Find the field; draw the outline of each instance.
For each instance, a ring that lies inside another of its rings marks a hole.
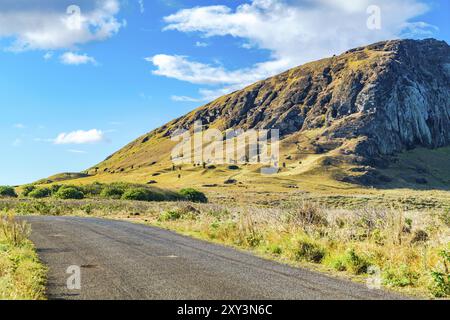
[[[190,236],[231,246],[285,263],[311,268],[337,276],[370,283],[408,294],[436,298],[449,297],[449,288],[450,218],[448,209],[420,210],[361,206],[357,209],[336,209],[325,205],[326,202],[305,198],[290,202],[282,201],[275,207],[266,205],[224,204],[206,204],[186,202],[145,202],[99,199],[69,200],[46,199],[42,200],[18,199],[4,199],[0,201],[0,209],[20,215],[68,215],[93,216],[149,224],[176,231]]]

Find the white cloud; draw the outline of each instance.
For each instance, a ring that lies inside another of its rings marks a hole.
[[[195,45],[197,47],[208,47],[209,45],[208,43],[204,42],[197,41]]]
[[[50,60],[53,56],[54,55],[53,52],[48,52],[44,54],[43,58],[46,60]]]
[[[93,129],[92,130],[86,131],[80,130],[68,133],[62,133],[58,135],[58,136],[54,141],[55,144],[63,145],[64,144],[85,144],[96,143],[101,142],[106,140],[104,134],[101,130]]]
[[[251,83],[257,80],[265,77],[275,72],[288,66],[287,61],[282,60],[272,61],[255,65],[251,68],[232,71],[226,70],[223,66],[206,64],[193,61],[184,56],[159,54],[152,57],[146,58],[147,61],[153,63],[158,69],[152,72],[157,75],[163,76],[189,82],[196,84],[207,84],[211,85],[226,84],[236,84]]]
[[[66,150],[68,151],[68,152],[76,154],[84,154],[88,153],[86,151],[73,149]]]
[[[46,50],[69,49],[78,45],[94,41],[102,41],[116,34],[125,23],[119,22],[116,16],[120,9],[119,0],[99,0],[95,1],[87,0],[42,0],[2,0],[0,4],[0,38],[13,39],[8,50],[18,51],[31,50]]]
[[[187,96],[180,96],[175,95],[171,96],[171,98],[172,101],[181,102],[200,102],[205,101],[201,98],[195,98]]]
[[[16,123],[18,124],[14,124],[13,127],[17,129],[25,129],[26,127],[25,125],[21,123]]]
[[[407,33],[410,36],[424,36],[424,30],[433,31],[434,27],[422,22],[410,23],[411,19],[419,16],[429,10],[423,0],[377,0],[376,4],[381,8],[381,30],[372,30],[367,27],[368,14],[366,9],[373,4],[372,0],[253,0],[249,3],[240,5],[234,10],[224,5],[207,6],[184,9],[164,18],[167,25],[163,30],[175,30],[181,32],[198,34],[204,38],[227,36],[238,38],[244,42],[243,48],[254,48],[268,50],[271,56],[269,60],[240,70],[228,70],[221,66],[214,66],[189,60],[183,56],[161,54],[147,59],[157,67],[155,74],[193,83],[218,86],[220,84],[232,91],[237,85],[244,86],[254,81],[262,79],[303,63],[340,53],[351,48],[379,41],[401,37]]]
[[[144,0],[138,0],[139,7],[140,11],[141,14],[145,13],[145,9]]]
[[[18,138],[16,139],[12,142],[12,146],[14,147],[18,147],[21,146],[23,142],[22,139]]]
[[[78,54],[71,52],[67,52],[60,56],[60,59],[63,64],[72,65],[78,65],[90,63],[97,65],[97,63],[95,59],[85,54]]]

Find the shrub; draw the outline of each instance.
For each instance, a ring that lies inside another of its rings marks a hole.
[[[145,188],[133,188],[124,192],[121,199],[125,200],[142,201],[163,201],[165,197],[161,194],[157,193]]]
[[[56,197],[60,199],[83,199],[84,197],[84,193],[78,189],[74,187],[62,187],[56,192],[55,197]]]
[[[322,209],[318,205],[313,202],[305,201],[299,203],[298,206],[287,214],[287,222],[304,227],[309,226],[326,226],[328,223]]]
[[[307,239],[303,239],[298,242],[298,246],[295,252],[295,256],[296,260],[305,260],[309,262],[318,263],[322,261],[325,256],[326,252],[324,248],[322,246]]]
[[[124,192],[124,189],[116,186],[109,186],[105,188],[104,188],[101,193],[100,195],[104,198],[119,199],[123,196]]]
[[[9,186],[0,186],[0,197],[11,197],[16,198],[19,196],[16,193],[14,188]]]
[[[358,275],[366,273],[371,264],[367,257],[357,254],[354,249],[349,249],[343,256],[339,257],[333,262],[333,266],[336,270],[341,271],[349,271],[354,274]]]
[[[37,199],[49,197],[52,194],[51,189],[44,187],[40,188],[38,188],[29,193],[29,197]]]
[[[263,239],[263,235],[255,231],[253,231],[245,237],[245,240],[247,244],[251,247],[257,247],[261,243]]]
[[[276,255],[281,255],[283,251],[281,247],[279,245],[275,244],[270,244],[266,247],[266,251],[271,254]]]
[[[414,286],[418,280],[419,276],[416,272],[411,271],[407,265],[401,265],[401,266],[385,270],[383,273],[383,283],[388,286],[399,287]]]
[[[158,221],[174,221],[180,219],[182,215],[181,214],[181,213],[175,210],[170,210],[172,211],[169,211],[161,213],[158,219]]]
[[[36,189],[37,188],[33,185],[26,185],[25,187],[24,185],[21,195],[25,197],[29,196],[30,193]]]
[[[182,189],[180,192],[181,196],[185,199],[192,202],[202,203],[206,203],[209,201],[208,200],[205,194],[197,190],[190,188],[186,188],[188,189]]]
[[[61,187],[62,189],[62,186],[60,185],[53,185],[50,187],[52,194],[53,195],[54,195],[58,192]]]
[[[436,269],[431,272],[432,283],[429,288],[431,292],[435,297],[440,298],[445,298],[450,296],[450,251],[444,250],[439,253],[441,259],[441,264],[440,269]]]
[[[81,191],[87,196],[87,195],[92,196],[96,196],[100,195],[103,190],[104,186],[100,183],[96,182],[95,183],[87,185],[85,185],[81,187]]]

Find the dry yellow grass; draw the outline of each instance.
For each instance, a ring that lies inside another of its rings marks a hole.
[[[38,258],[33,245],[27,238],[29,235],[29,226],[18,222],[11,216],[3,215],[0,216],[0,300],[38,300],[45,299],[46,268],[40,262]]]
[[[7,206],[19,214],[56,214],[94,216],[154,225],[173,230],[194,237],[251,251],[259,255],[296,266],[302,266],[360,281],[376,277],[383,286],[408,294],[432,297],[443,297],[448,294],[448,262],[444,256],[450,252],[450,221],[449,210],[406,210],[363,207],[358,209],[348,210],[327,208],[307,199],[299,200],[294,203],[281,203],[275,208],[251,205],[197,204],[182,202],[177,203],[155,202],[151,203],[108,200],[63,201],[59,200],[36,201],[0,200],[0,207]],[[437,274],[443,275],[444,282],[437,281]]]

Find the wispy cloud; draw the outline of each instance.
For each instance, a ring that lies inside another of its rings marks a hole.
[[[197,46],[195,47],[208,47],[209,45],[209,44],[205,42],[197,41],[195,45]]]
[[[92,57],[89,56],[85,54],[79,54],[71,52],[66,52],[60,56],[60,59],[63,64],[70,65],[79,65],[86,64],[90,63],[94,65],[97,65],[97,61]]]
[[[24,129],[27,127],[23,124],[21,123],[17,123],[13,125],[14,128],[19,129]]]
[[[48,52],[46,53],[45,53],[43,57],[45,61],[46,60],[50,60],[53,56],[55,54],[52,52]]]
[[[84,154],[88,153],[86,151],[73,149],[66,150],[68,151],[68,152],[76,154]]]
[[[168,77],[196,84],[219,85],[231,85],[236,84],[251,83],[259,79],[266,77],[275,71],[287,67],[286,61],[273,61],[253,66],[253,68],[233,70],[227,70],[222,66],[202,63],[190,60],[189,57],[159,54],[145,59],[154,64],[157,68],[152,74]]]
[[[204,100],[200,98],[195,98],[187,96],[181,96],[173,95],[172,97],[171,95],[171,100],[178,102],[201,102]]]
[[[18,147],[22,145],[23,141],[22,139],[18,138],[16,139],[12,142],[12,146],[14,147]]]
[[[75,131],[68,133],[62,133],[58,135],[56,139],[54,139],[54,144],[60,145],[69,144],[87,144],[98,143],[106,140],[104,134],[101,130],[95,129],[90,130],[86,131],[81,130]]]
[[[139,8],[141,14],[145,13],[145,7],[144,0],[138,0]]]

